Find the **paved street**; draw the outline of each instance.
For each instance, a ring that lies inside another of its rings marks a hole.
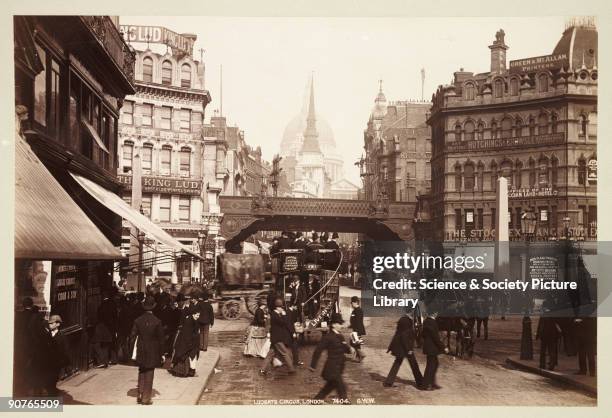
[[[519,344],[520,318],[501,321],[496,317],[490,322],[489,341],[477,340],[476,355],[470,360],[456,359],[450,356],[440,356],[440,367],[437,382],[444,388],[434,392],[424,392],[416,389],[408,366],[403,364],[394,388],[383,388],[382,383],[394,359],[385,351],[395,328],[395,319],[385,318],[366,318],[367,337],[366,341],[368,357],[361,364],[347,363],[345,379],[349,389],[349,397],[353,403],[398,404],[479,405],[571,405],[596,406],[596,399],[543,377],[507,368],[504,363],[509,354],[515,353]],[[311,358],[314,346],[301,347],[300,358],[306,363],[293,377],[278,369],[266,378],[257,374],[262,360],[242,357],[244,329],[248,326],[249,319],[243,318],[233,322],[219,321],[219,326],[213,334],[211,345],[218,347],[221,356],[218,368],[222,370],[210,379],[207,389],[202,396],[199,404],[250,404],[267,401],[280,402],[284,400],[307,400],[312,398],[323,384],[320,374],[323,358],[316,373],[312,373],[305,368]],[[342,288],[343,305],[347,304],[348,298],[355,291]],[[425,366],[425,357],[419,353],[418,358],[422,372]],[[343,311],[346,319],[349,311],[344,305]]]

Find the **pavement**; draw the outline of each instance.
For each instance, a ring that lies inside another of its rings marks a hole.
[[[63,392],[64,404],[122,405],[136,405],[138,369],[135,365],[116,364],[104,369],[91,369],[71,377],[61,382],[57,387]],[[210,348],[205,352],[200,352],[200,357],[197,364],[195,377],[187,378],[174,377],[163,368],[156,368],[153,387],[153,405],[190,405],[197,404],[203,391],[219,360],[219,351]]]

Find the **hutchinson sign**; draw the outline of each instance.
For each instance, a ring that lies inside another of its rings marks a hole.
[[[509,71],[511,74],[535,72],[545,70],[559,69],[568,66],[569,62],[567,54],[557,54],[555,55],[551,55],[528,58],[510,61],[509,66]]]
[[[165,194],[180,194],[197,196],[201,194],[202,188],[202,181],[196,181],[185,178],[159,177],[146,176],[142,176],[142,192]],[[118,175],[117,178],[121,184],[123,184],[127,190],[130,190],[132,185],[132,176],[126,175]]]

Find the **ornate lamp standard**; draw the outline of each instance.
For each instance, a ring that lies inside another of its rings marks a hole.
[[[529,360],[533,359],[532,323],[530,318],[531,306],[531,299],[529,293],[526,297],[525,315],[522,324],[521,350],[520,357],[521,360]],[[525,280],[529,279],[530,243],[532,241],[535,234],[537,223],[537,217],[530,208],[530,210],[521,216],[521,227],[522,231],[525,236],[525,251],[526,257],[525,270]]]

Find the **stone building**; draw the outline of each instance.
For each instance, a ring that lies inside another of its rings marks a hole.
[[[180,54],[175,51],[160,54],[148,49],[137,52],[135,69],[136,93],[127,97],[122,108],[119,129],[119,150],[118,179],[125,185],[124,200],[131,203],[133,157],[139,155],[142,169],[142,210],[150,219],[183,244],[202,254],[202,234],[205,230],[209,239],[214,238],[214,219],[211,231],[209,212],[215,213],[216,203],[214,177],[206,177],[204,166],[209,159],[214,166],[217,161],[217,148],[223,148],[224,144],[216,136],[208,137],[203,127],[205,109],[211,98],[204,84],[204,63],[193,59],[192,54]],[[163,246],[155,246],[148,257],[158,261],[148,263],[144,274],[149,278],[166,277],[178,283],[199,279],[201,275],[199,261],[188,258],[178,258],[163,256],[171,250]],[[130,245],[130,232],[128,224],[124,224],[123,245],[126,250]]]
[[[490,240],[495,238],[496,218],[495,191],[497,177],[505,176],[509,185],[508,219],[511,239],[521,239],[521,217],[529,210],[537,215],[536,239],[556,239],[566,236],[580,240],[596,239],[597,227],[597,30],[589,19],[570,22],[550,55],[507,61],[507,49],[503,30],[498,31],[490,49],[491,65],[487,72],[477,73],[460,70],[455,72],[452,84],[440,86],[432,98],[431,113],[427,121],[432,131],[431,194],[421,199],[416,217],[424,222],[419,225],[421,236],[430,236],[439,241]]]

